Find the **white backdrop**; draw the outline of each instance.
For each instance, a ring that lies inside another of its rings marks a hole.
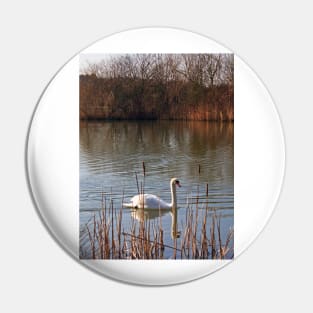
[[[303,0],[292,6],[281,1],[264,1],[258,4],[246,1],[238,1],[228,4],[223,1],[211,3],[207,1],[157,1],[149,6],[146,1],[116,2],[109,3],[92,1],[84,2],[73,1],[48,3],[31,0],[27,2],[15,1],[0,5],[1,63],[1,159],[0,163],[2,207],[1,232],[1,311],[42,310],[54,312],[59,309],[77,312],[111,309],[158,312],[167,309],[187,311],[204,309],[218,311],[263,312],[267,310],[302,311],[312,311],[309,286],[312,276],[311,260],[313,255],[310,242],[312,213],[310,197],[312,166],[311,118],[312,114],[311,72],[313,67],[310,13],[312,9]],[[213,275],[191,283],[174,287],[152,288],[124,285],[101,277],[87,270],[71,259],[51,238],[41,223],[31,201],[26,183],[24,165],[24,152],[27,129],[35,105],[46,84],[60,67],[79,50],[103,36],[138,26],[172,26],[191,30],[213,38],[230,48],[241,57],[256,71],[270,91],[275,101],[282,120],[286,138],[287,158],[287,170],[282,195],[273,217],[261,235],[248,250],[233,263]]]

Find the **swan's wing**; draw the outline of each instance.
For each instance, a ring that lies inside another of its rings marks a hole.
[[[137,208],[141,207],[142,199],[142,195],[135,195],[137,196],[133,196],[130,200],[130,203],[123,203],[123,206],[126,207],[133,208]]]
[[[167,209],[171,207],[170,204],[167,203],[158,197],[158,196],[150,194],[146,194],[142,195],[137,195],[131,198],[130,203],[126,203],[122,204],[126,207],[139,208],[159,209],[159,208],[163,209]]]
[[[158,196],[150,194],[145,194],[144,197],[144,207],[147,208],[153,209],[157,209],[161,208],[162,209],[166,209],[171,207],[171,205],[167,203],[158,197]]]

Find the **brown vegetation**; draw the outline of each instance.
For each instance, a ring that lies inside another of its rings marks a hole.
[[[164,244],[164,230],[162,226],[162,221],[161,214],[155,222],[148,219],[132,219],[128,230],[122,228],[123,209],[115,209],[111,201],[109,207],[105,207],[96,214],[96,212],[91,220],[81,231],[80,243],[85,242],[85,245],[80,247],[80,258],[85,259],[165,259],[164,255],[165,249],[172,251],[171,259],[228,259],[233,257],[233,229],[229,230],[225,242],[222,242],[221,233],[220,217],[216,214],[214,210],[208,208],[202,209],[189,207],[187,210],[181,226],[181,231],[177,231],[178,224],[172,230],[173,245]]]
[[[234,76],[233,54],[135,54],[133,55],[116,55],[95,64],[91,64],[81,69],[80,82],[80,119],[173,119],[234,121]]]

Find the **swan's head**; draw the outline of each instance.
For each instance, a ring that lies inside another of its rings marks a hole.
[[[176,186],[181,187],[179,180],[176,178],[172,178],[171,180],[171,184],[172,186]]]

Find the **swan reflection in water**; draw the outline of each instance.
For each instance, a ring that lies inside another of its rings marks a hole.
[[[168,209],[144,209],[142,208],[138,209],[132,209],[131,212],[131,217],[141,222],[148,220],[156,220],[159,218],[168,214],[170,214],[172,218],[171,227],[171,233],[172,239],[179,238],[181,232],[177,230],[177,209],[173,211],[174,210]]]

